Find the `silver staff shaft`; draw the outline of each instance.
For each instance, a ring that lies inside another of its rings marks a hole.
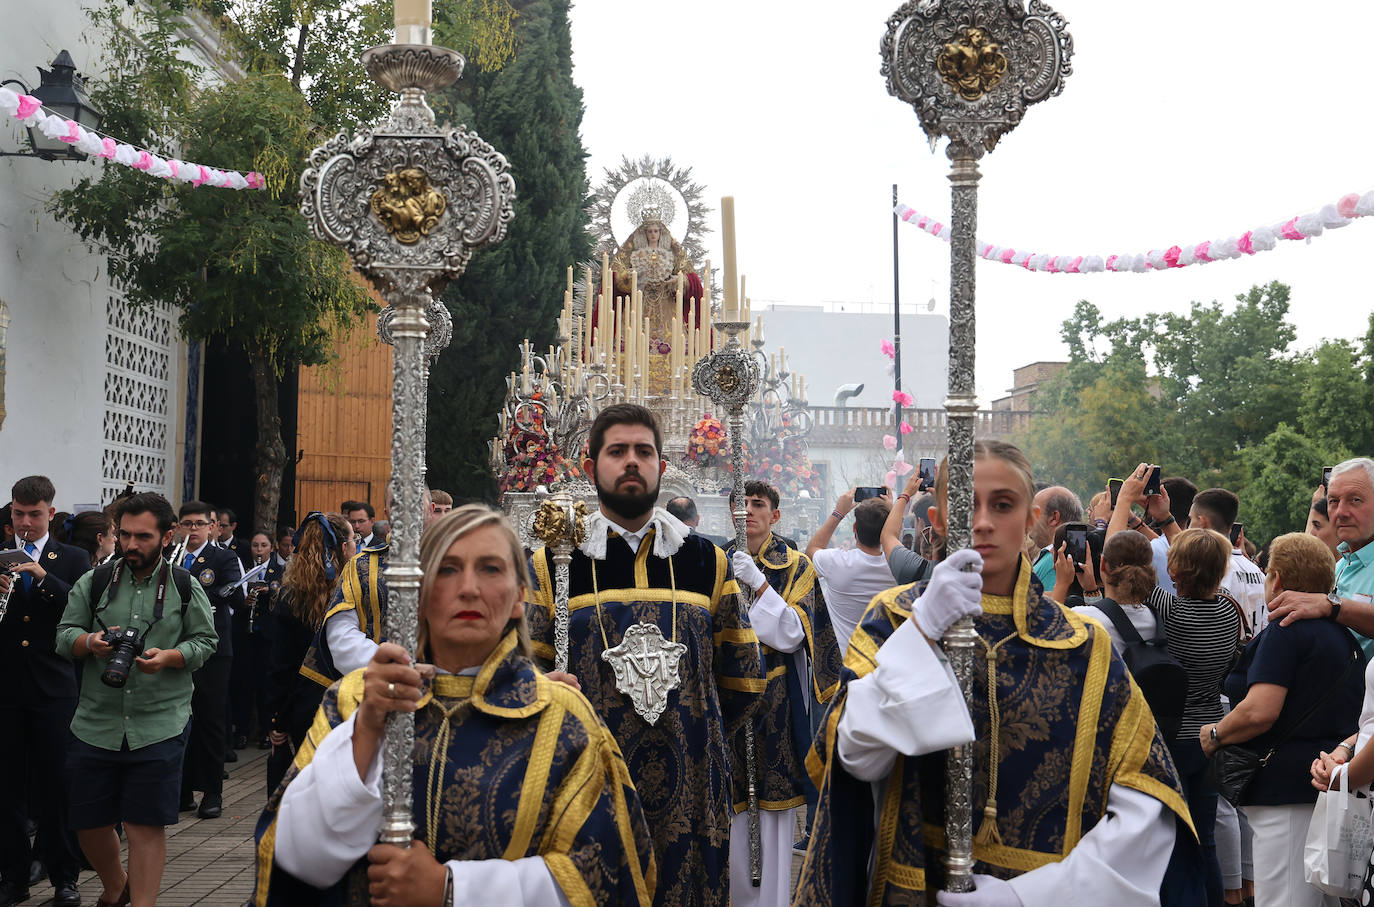
[[[724,346],[699,360],[693,368],[692,379],[695,390],[726,410],[731,444],[731,460],[733,471],[733,514],[737,550],[749,551],[745,527],[743,425],[743,408],[759,387],[760,367],[753,354],[743,349],[738,335],[749,328],[748,322],[723,321],[714,323],[714,328],[727,336],[728,340]],[[762,849],[757,797],[758,777],[756,743],[751,719],[745,723],[745,756],[748,790],[750,877],[754,887],[760,886],[762,877]]]
[[[757,786],[758,773],[756,742],[752,717],[745,723],[745,754],[748,795],[750,879],[753,887],[760,887],[762,878],[762,848]],[[728,428],[731,439],[731,458],[733,471],[732,514],[737,551],[749,552],[746,527],[746,510],[744,484],[743,424],[742,406],[732,406],[728,412]]]
[[[973,446],[977,406],[974,392],[975,306],[974,260],[977,217],[977,186],[980,175],[975,155],[969,149],[950,146],[953,213],[951,228],[951,312],[949,342],[949,395],[946,404],[949,444],[948,475],[948,549],[950,553],[970,545],[973,502]],[[969,745],[949,750],[946,769],[947,891],[973,891],[972,759]],[[972,688],[978,636],[971,617],[954,623],[942,641],[953,672],[972,711]]]

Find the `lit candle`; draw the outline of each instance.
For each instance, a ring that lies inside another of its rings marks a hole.
[[[722,229],[722,238],[725,259],[723,280],[724,291],[723,321],[733,321],[738,315],[738,285],[735,238],[734,197],[724,196],[721,203]]]
[[[432,21],[431,0],[394,0],[395,44],[417,44],[428,45],[432,43],[431,25]]]

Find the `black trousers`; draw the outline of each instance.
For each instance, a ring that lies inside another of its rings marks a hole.
[[[191,731],[186,750],[182,784],[182,798],[188,800],[194,790],[199,790],[209,797],[220,798],[222,791],[222,775],[227,743],[227,713],[232,657],[215,655],[193,674],[194,690],[192,701]]]
[[[75,698],[41,699],[28,704],[0,706],[0,727],[6,740],[0,747],[0,853],[0,879],[27,885],[29,866],[34,859],[41,860],[54,883],[75,881],[79,871],[79,846],[67,823],[67,791],[65,771],[69,729],[76,705]],[[35,846],[31,847],[25,826],[31,815],[39,826]]]
[[[253,738],[255,708],[257,715],[257,736],[267,734],[270,716],[266,715],[266,677],[269,665],[270,642],[262,632],[251,633],[244,629],[241,633],[236,624],[233,639],[233,663],[230,694],[233,729],[236,735]]]

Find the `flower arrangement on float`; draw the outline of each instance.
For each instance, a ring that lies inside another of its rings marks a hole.
[[[544,425],[543,413],[541,407],[533,406],[528,409],[533,414],[520,422],[511,424],[505,443],[506,469],[499,479],[499,492],[533,492],[540,486],[546,486],[580,477],[581,471],[563,456],[556,443],[551,440]],[[543,396],[536,392],[531,398],[538,401]]]
[[[729,444],[724,426],[721,421],[707,412],[693,427],[689,433],[685,454],[685,459],[689,462],[705,468],[729,466]]]

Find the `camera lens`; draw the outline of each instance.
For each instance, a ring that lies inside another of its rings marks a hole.
[[[137,630],[130,628],[121,629],[112,639],[107,632],[106,638],[111,644],[114,650],[101,675],[101,681],[110,687],[121,688],[127,683],[134,660],[141,652],[141,637]]]

